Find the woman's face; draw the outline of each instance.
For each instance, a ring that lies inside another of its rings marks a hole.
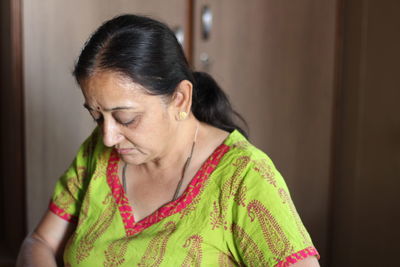
[[[85,99],[85,105],[102,130],[104,144],[109,147],[115,147],[123,161],[136,165],[148,162],[162,157],[170,150],[169,146],[174,143],[175,132],[177,125],[175,118],[176,111],[173,106],[166,104],[162,97],[147,94],[145,90],[142,86],[115,72],[109,71],[101,71],[96,73],[81,83],[82,89]]]

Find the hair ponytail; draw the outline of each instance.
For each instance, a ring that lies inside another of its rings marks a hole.
[[[233,109],[231,104],[227,96],[213,78],[208,74],[204,72],[193,72],[194,80],[195,80],[192,104],[192,112],[197,119],[221,129],[231,132],[236,129],[243,134],[247,139],[248,135],[247,132],[237,125],[234,121],[235,117],[244,123],[247,128],[247,124],[243,117]]]

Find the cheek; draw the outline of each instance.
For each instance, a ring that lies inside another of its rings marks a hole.
[[[152,126],[148,134],[147,133],[148,137],[147,139],[150,144],[148,145],[153,147],[153,150],[165,150],[167,146],[169,148],[170,144],[174,142],[173,139],[174,138],[173,133],[171,126],[171,122],[167,120],[164,119],[153,125]]]
[[[144,116],[134,125],[132,125],[123,128],[123,133],[128,142],[132,143],[136,147],[143,150],[149,152],[149,150],[153,150],[159,146],[159,140],[161,139],[162,135],[165,131],[161,126],[160,123]]]

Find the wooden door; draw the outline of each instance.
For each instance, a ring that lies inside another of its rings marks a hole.
[[[166,22],[173,28],[181,27],[188,36],[188,1],[182,0],[165,1],[157,0],[142,1],[138,0],[88,0],[82,1],[76,0],[64,1],[42,0],[24,1],[23,11],[24,31],[24,69],[25,91],[26,141],[27,195],[28,225],[29,231],[34,227],[45,210],[57,179],[65,170],[73,158],[79,146],[94,127],[92,120],[82,106],[83,98],[71,74],[74,63],[84,43],[89,36],[102,22],[122,13],[142,13]]]
[[[17,254],[20,244],[26,234],[25,223],[25,208],[24,159],[23,104],[22,59],[22,51],[21,2],[18,0],[5,0],[0,2],[0,114],[0,224],[0,266],[4,267],[9,266],[14,266],[14,260]]]
[[[331,148],[335,69],[335,41],[337,0],[280,1],[268,0],[241,1],[237,0],[200,0],[195,2],[193,63],[197,69],[208,71],[213,75],[228,94],[237,110],[246,118],[249,124],[251,140],[271,157],[286,180],[297,208],[321,255],[323,265],[327,258],[327,238],[329,211],[331,168]],[[211,10],[213,22],[208,39],[203,37],[202,13],[207,7]]]
[[[334,208],[332,242],[332,261],[330,266],[398,266],[396,255],[399,248],[400,231],[399,227],[400,215],[400,202],[399,198],[400,178],[400,86],[399,64],[400,60],[400,15],[400,1],[344,1],[343,75],[339,101],[336,132],[336,158],[334,166],[335,175]]]

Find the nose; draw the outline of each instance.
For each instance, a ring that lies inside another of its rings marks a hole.
[[[116,123],[111,120],[104,120],[103,123],[102,127],[103,135],[103,141],[104,145],[108,147],[112,147],[116,145],[122,141],[123,137],[124,136],[120,133],[119,128],[116,124]]]

